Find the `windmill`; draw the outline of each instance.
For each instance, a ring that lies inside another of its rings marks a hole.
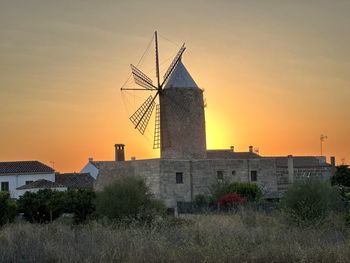
[[[181,156],[183,152],[187,152],[186,147],[191,151],[197,146],[192,147],[190,140],[187,144],[185,136],[194,141],[196,141],[198,127],[204,130],[199,132],[202,138],[204,133],[204,152],[206,147],[205,140],[204,105],[202,91],[196,84],[180,60],[186,48],[184,43],[180,48],[161,79],[159,65],[158,37],[157,30],[154,34],[155,54],[156,83],[155,85],[150,77],[149,77],[133,64],[130,65],[134,81],[138,86],[134,88],[129,88],[121,87],[122,91],[132,90],[133,91],[149,91],[154,92],[154,95],[150,95],[137,109],[129,118],[135,128],[143,135],[145,132],[153,112],[156,108],[153,147],[155,149],[161,148],[161,156],[164,152],[166,157]],[[201,152],[203,152],[203,138],[199,142],[201,145]],[[193,136],[188,136],[187,130],[192,130]],[[197,126],[197,122],[194,118],[195,117],[201,121]],[[190,128],[189,125],[196,125]],[[168,149],[169,154],[166,153]]]

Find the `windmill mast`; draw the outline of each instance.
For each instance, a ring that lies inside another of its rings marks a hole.
[[[158,48],[158,44],[157,31],[155,31],[155,43],[156,59],[156,73],[158,86],[158,90],[160,90],[160,84],[159,69],[159,59]]]

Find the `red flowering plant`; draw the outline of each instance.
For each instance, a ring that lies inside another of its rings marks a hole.
[[[247,200],[246,198],[235,192],[223,196],[217,200],[218,205],[223,208],[228,209],[236,209],[241,205],[245,204]]]

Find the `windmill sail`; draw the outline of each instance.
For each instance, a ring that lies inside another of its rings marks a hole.
[[[146,101],[142,104],[134,114],[129,118],[134,125],[136,130],[137,128],[141,134],[144,134],[156,103],[154,101],[157,95],[155,97],[149,96]]]
[[[155,90],[156,88],[153,84],[151,79],[145,74],[135,66],[131,64],[132,73],[136,84],[137,84],[147,89],[151,90]]]
[[[186,48],[184,43],[173,60],[168,69],[164,75],[163,80],[163,84],[164,84],[174,69],[177,63],[180,59]]]
[[[160,106],[158,103],[156,106],[155,124],[154,134],[153,149],[159,149],[160,147]]]

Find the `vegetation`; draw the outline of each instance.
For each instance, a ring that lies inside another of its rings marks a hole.
[[[339,165],[341,166],[337,166],[334,176],[333,175],[331,179],[332,185],[338,185],[348,187],[350,187],[350,169],[348,165]]]
[[[329,183],[316,178],[306,178],[296,182],[288,188],[288,190],[284,196],[282,202],[282,209],[292,222],[298,225],[316,225],[323,222],[330,212],[339,208],[340,204],[340,195],[335,189],[331,187]]]
[[[9,192],[0,192],[0,226],[13,221],[16,215],[16,203],[10,199],[10,195]]]
[[[121,177],[112,184],[108,186],[101,192],[97,193],[96,210],[98,214],[113,220],[131,222],[135,220],[140,222],[144,222],[148,223],[154,220],[157,216],[164,215],[166,210],[164,204],[159,200],[154,199],[149,188],[146,185],[143,179],[136,177]]]
[[[247,201],[256,201],[260,199],[262,195],[262,192],[258,185],[253,183],[245,183],[237,182],[229,183],[225,181],[219,181],[211,187],[212,196],[214,200],[217,200],[222,197],[229,194],[234,193],[240,194],[243,197],[247,199]]]
[[[68,191],[66,192],[53,191],[48,189],[43,189],[35,193],[27,192],[18,199],[18,212],[23,213],[23,217],[28,221],[34,223],[44,223],[51,222],[56,219],[64,213],[72,213],[74,217],[73,218],[75,223],[81,223],[85,221],[90,214],[94,213],[95,209],[94,201],[95,197],[95,193],[91,190]]]
[[[260,213],[253,212],[256,219],[255,225],[246,225],[239,214],[203,215],[186,217],[186,224],[170,225],[166,221],[159,225],[147,226],[133,225],[129,227],[110,225],[92,224],[81,227],[74,227],[57,223],[47,224],[18,224],[5,226],[0,232],[0,257],[3,262],[144,262],[291,262],[347,262],[350,257],[349,245],[350,241],[350,229],[345,226],[342,218],[332,215],[323,225],[316,228],[302,228],[286,224],[278,214],[267,215]]]
[[[53,191],[48,189],[44,189],[37,192],[38,193],[26,192],[17,200],[19,213],[23,213],[23,217],[30,222],[34,223],[40,223],[51,222],[55,219],[59,217],[64,211],[64,192]]]
[[[73,219],[75,224],[83,223],[84,222],[95,213],[96,208],[95,203],[96,195],[94,191],[93,190],[85,189],[87,190],[70,191],[66,192],[65,197],[65,212],[68,213],[72,213],[73,215]]]

